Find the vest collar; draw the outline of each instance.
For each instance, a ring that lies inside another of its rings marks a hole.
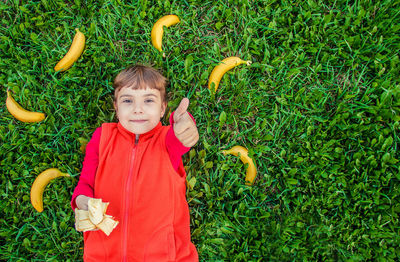
[[[133,143],[135,143],[136,138],[136,134],[135,134],[124,128],[120,122],[118,122],[117,126],[118,130],[125,138]],[[159,122],[156,127],[153,128],[153,129],[146,133],[140,135],[139,138],[139,142],[145,141],[149,139],[154,136],[154,135],[162,126],[161,122]]]

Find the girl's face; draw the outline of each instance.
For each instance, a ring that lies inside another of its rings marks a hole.
[[[160,119],[164,114],[166,107],[166,103],[162,101],[160,91],[156,89],[152,89],[148,88],[135,90],[128,87],[122,87],[117,94],[116,100],[114,104],[119,121],[124,128],[137,135],[143,134],[153,129],[159,123]]]

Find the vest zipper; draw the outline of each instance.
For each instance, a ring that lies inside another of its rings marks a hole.
[[[122,261],[126,262],[127,260],[127,248],[128,228],[129,212],[130,197],[129,197],[131,193],[131,181],[133,176],[134,164],[136,150],[137,142],[135,142],[135,145],[132,151],[131,161],[128,175],[127,179],[127,183],[125,189],[126,189],[125,200],[124,220],[123,239],[123,251],[122,255],[123,255]]]

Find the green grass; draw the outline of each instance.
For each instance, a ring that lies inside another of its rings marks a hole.
[[[4,1],[0,3],[0,94],[5,102],[7,87],[13,91],[15,99],[26,109],[44,112],[47,116],[44,122],[30,124],[19,122],[8,113],[4,102],[0,107],[0,196],[0,260],[5,261],[78,261],[82,259],[83,236],[74,230],[74,215],[68,203],[78,180],[84,155],[79,151],[80,140],[88,139],[99,124],[114,120],[111,81],[121,69],[137,63],[149,64],[159,69],[170,80],[169,107],[173,110],[184,96],[191,98],[189,110],[196,118],[201,140],[184,159],[193,187],[187,193],[191,212],[192,238],[202,261],[365,261],[394,261],[400,259],[400,195],[399,141],[400,99],[400,35],[400,1],[257,1],[239,0],[217,1],[69,1]],[[32,182],[39,173],[50,167],[57,167],[73,177],[56,179],[45,189],[43,214],[36,212],[30,204],[29,193]],[[87,37],[85,52],[70,70],[56,74],[53,68],[67,51],[74,35],[74,28],[79,28]],[[216,94],[208,90],[207,81],[212,69],[223,58],[234,55],[253,62],[251,67],[239,66],[225,75]],[[224,156],[220,151],[238,144],[248,148],[258,167],[258,175],[254,186],[244,185],[245,166],[235,156]],[[165,59],[150,43],[150,33],[153,23],[160,17],[169,13],[177,14],[182,22],[165,30],[163,45],[166,55]]]

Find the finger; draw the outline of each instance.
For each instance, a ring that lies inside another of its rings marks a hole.
[[[84,210],[88,210],[88,203],[86,202],[81,202],[77,205],[79,209]]]
[[[182,144],[187,145],[189,144],[191,146],[195,144],[198,141],[199,137],[198,133],[196,129],[192,129],[194,130],[189,130],[181,135],[179,138],[182,143]]]
[[[191,137],[187,139],[182,142],[181,143],[186,147],[190,147],[194,146],[197,142],[198,141],[198,137],[196,136],[191,136]]]
[[[179,121],[174,123],[174,130],[176,130],[179,132],[177,133],[181,133],[185,130],[189,128],[194,129],[192,128],[196,128],[196,125],[192,118],[190,117],[189,113],[187,113],[183,115],[179,118]]]
[[[83,203],[77,203],[77,208],[81,210],[86,210],[87,212],[88,208],[88,205]]]
[[[178,122],[175,122],[173,126],[175,134],[180,134],[186,130],[186,129],[190,128],[190,124],[186,121],[185,117],[181,117]]]
[[[88,208],[88,203],[89,197],[88,197],[84,195],[80,195],[76,198],[75,202],[78,208],[79,209],[83,210],[87,210]]]
[[[186,132],[189,128],[190,130],[190,126],[184,125],[175,124],[174,127],[174,132],[176,136],[179,136]]]
[[[186,140],[190,138],[194,135],[193,129],[192,131],[189,127],[188,129],[184,130],[182,133],[178,134],[178,138],[181,142],[182,141]]]
[[[182,115],[186,113],[189,105],[189,99],[187,98],[183,98],[180,103],[176,110],[175,109],[174,117],[174,121],[177,122],[180,118]]]
[[[198,131],[194,122],[188,114],[187,114],[180,118],[179,122],[174,124],[174,128],[175,134],[180,134],[189,130],[194,131]]]

